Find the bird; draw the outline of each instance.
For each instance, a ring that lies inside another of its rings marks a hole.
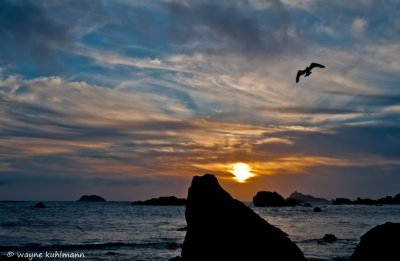
[[[307,68],[303,70],[299,70],[297,73],[296,78],[296,83],[300,82],[299,81],[300,76],[303,75],[305,76],[303,77],[307,77],[312,74],[311,70],[315,67],[320,68],[325,68],[325,66],[317,63],[312,62],[310,65],[311,66],[305,67]]]

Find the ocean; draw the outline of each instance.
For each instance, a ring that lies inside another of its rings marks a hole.
[[[18,257],[26,256],[34,260],[50,259],[57,260],[137,260],[145,261],[156,260],[167,260],[180,254],[183,241],[186,232],[182,229],[186,226],[184,206],[134,206],[129,202],[43,202],[48,208],[40,209],[32,208],[36,202],[0,202],[0,259],[10,256]],[[248,203],[253,210],[271,224],[281,228],[296,243],[309,260],[329,260],[348,259],[354,250],[361,236],[374,226],[388,222],[400,222],[400,205],[367,206],[363,205],[318,205],[323,210],[317,213],[313,212],[313,208],[299,206],[293,207],[261,208],[253,207]],[[326,234],[333,234],[339,239],[333,243],[323,243],[319,240]]]

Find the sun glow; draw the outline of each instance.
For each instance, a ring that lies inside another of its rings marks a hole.
[[[245,163],[236,163],[232,165],[232,169],[231,173],[234,175],[236,180],[241,183],[245,182],[248,179],[253,176],[254,176],[251,172],[249,165]]]

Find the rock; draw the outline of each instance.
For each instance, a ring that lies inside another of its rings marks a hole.
[[[291,198],[287,198],[286,201],[286,206],[296,206],[300,205],[300,202],[298,200]]]
[[[267,207],[265,206],[271,207],[275,207],[286,206],[286,202],[284,198],[276,192],[263,191],[259,191],[253,198],[253,202],[254,206],[261,207]]]
[[[46,206],[41,202],[39,202],[35,204],[34,208],[46,208]]]
[[[395,202],[394,198],[390,197],[392,196],[387,196],[384,198],[380,198],[375,202],[378,204],[395,204]]]
[[[315,212],[321,212],[322,211],[320,207],[316,207],[312,210]]]
[[[105,202],[107,201],[103,198],[99,196],[95,195],[84,195],[77,201],[93,202]]]
[[[351,258],[352,261],[371,261],[380,260],[391,261],[400,260],[400,252],[399,248],[400,244],[400,223],[392,223],[388,222],[386,223],[375,227],[370,230],[362,236],[360,242],[356,248]]]
[[[322,239],[323,242],[328,243],[332,243],[336,241],[337,241],[337,237],[335,235],[331,234],[325,234],[323,238]]]
[[[183,245],[181,256],[183,261],[226,260],[290,260],[294,261],[301,260],[306,260],[299,248],[292,242],[282,230],[271,225],[259,216],[252,210],[241,202],[232,198],[219,184],[215,176],[208,174],[201,177],[197,176],[193,178],[188,195],[185,215],[188,228]]]
[[[358,197],[357,200],[354,201],[353,204],[364,205],[372,205],[377,204],[377,200],[373,200],[368,198],[366,199],[362,199]]]
[[[183,259],[179,256],[177,256],[175,257],[168,260],[170,261],[180,261]]]
[[[295,199],[300,202],[328,202],[330,201],[324,198],[321,198],[315,197],[311,195],[302,194],[302,193],[295,191],[289,197],[289,198]]]
[[[400,193],[396,195],[395,195],[393,199],[394,203],[396,204],[400,204]]]
[[[333,205],[341,205],[346,204],[350,204],[354,203],[349,199],[345,198],[336,198],[338,199],[334,200]]]
[[[160,205],[164,206],[169,205],[175,206],[182,205],[186,205],[186,199],[178,198],[174,196],[166,196],[168,197],[163,197],[148,199],[150,200],[141,201],[137,201],[132,203],[132,205]]]

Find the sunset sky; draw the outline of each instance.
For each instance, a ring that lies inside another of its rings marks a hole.
[[[294,190],[331,199],[337,197],[381,197],[400,193],[400,0],[336,0],[286,0],[190,1],[180,0],[134,1],[123,0],[113,1],[0,1],[0,200],[76,200],[83,194],[98,194],[109,200],[138,200],[170,195],[185,197],[193,176],[211,173],[216,175],[225,189],[240,200],[250,200],[260,190],[276,191],[287,197]],[[244,182],[238,182],[231,173],[233,164],[239,162],[249,164],[253,176]],[[311,62],[325,64],[325,69],[314,68],[312,75],[295,83],[297,70],[306,68]]]

